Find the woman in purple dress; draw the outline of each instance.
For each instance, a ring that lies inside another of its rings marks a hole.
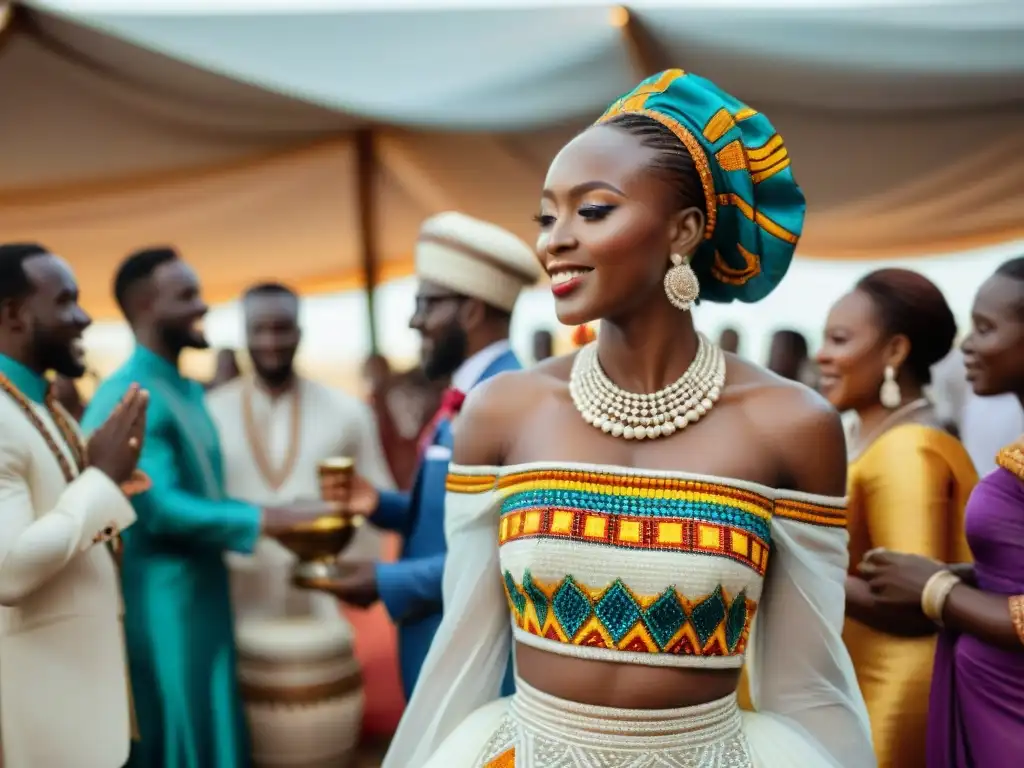
[[[999,453],[999,467],[983,479],[975,489],[966,508],[966,530],[975,564],[943,564],[918,556],[879,550],[869,552],[859,567],[880,604],[921,612],[942,628],[936,653],[929,711],[927,768],[1019,768],[1024,737],[1024,567],[1024,438]],[[1016,394],[1024,405],[1024,265],[1024,257],[1005,263],[982,285],[973,307],[973,330],[962,346],[970,383],[977,395]]]

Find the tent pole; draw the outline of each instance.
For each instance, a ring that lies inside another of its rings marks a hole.
[[[635,13],[625,6],[616,6],[611,11],[610,24],[621,29],[623,41],[635,75],[643,79],[670,67],[662,65],[667,59],[661,46]]]
[[[10,39],[16,31],[16,27],[23,23],[25,19],[24,14],[26,10],[22,7],[3,0],[0,0],[0,51]]]
[[[379,350],[375,305],[375,292],[379,277],[376,232],[376,203],[374,178],[376,169],[376,161],[373,130],[369,128],[356,131],[357,197],[361,250],[361,264],[367,300],[368,322],[371,354],[377,354]]]

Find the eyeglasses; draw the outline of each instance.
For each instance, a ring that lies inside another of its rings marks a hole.
[[[447,302],[458,302],[465,301],[467,297],[454,293],[449,294],[419,295],[415,297],[415,315],[426,314],[440,305]]]

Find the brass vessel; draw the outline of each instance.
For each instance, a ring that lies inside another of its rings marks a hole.
[[[296,524],[276,534],[275,538],[286,548],[295,554],[298,560],[293,570],[293,579],[303,586],[312,587],[323,582],[329,582],[343,574],[337,558],[351,542],[358,528],[364,521],[363,517],[346,515],[342,513]],[[353,458],[343,456],[327,459],[318,463],[318,474],[322,483],[329,478],[351,478],[355,465]],[[347,502],[344,498],[337,501],[343,509]]]
[[[275,535],[276,540],[299,558],[293,570],[293,577],[305,586],[310,586],[319,581],[334,579],[341,575],[341,570],[337,561],[340,554],[349,545],[355,534],[357,529],[363,522],[362,517],[349,518],[337,516],[333,517],[323,517],[313,521],[298,523]]]

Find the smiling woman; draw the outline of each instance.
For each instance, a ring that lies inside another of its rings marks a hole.
[[[822,390],[838,409],[856,411],[860,426],[853,441],[849,480],[850,563],[855,567],[870,550],[882,548],[915,553],[942,561],[958,562],[971,560],[964,529],[964,507],[977,478],[972,462],[960,442],[943,430],[931,404],[922,394],[933,366],[950,352],[957,329],[952,313],[940,290],[923,275],[904,269],[885,269],[867,275],[831,309],[818,359]],[[871,718],[875,747],[881,768],[924,764],[929,678],[935,639],[928,625],[910,611],[898,616],[880,606],[854,567],[848,579],[847,602],[848,619],[844,632]]]
[[[723,351],[696,331],[690,309],[698,300],[755,302],[772,292],[788,269],[803,222],[804,198],[794,179],[787,150],[768,119],[698,76],[672,69],[643,82],[557,153],[541,193],[537,257],[551,278],[556,311],[563,324],[601,323],[598,339],[575,354],[492,379],[470,394],[457,421],[445,516],[448,543],[443,620],[384,766],[388,767],[531,768],[664,764],[733,768],[779,768],[795,765],[869,768],[873,763],[866,713],[840,636],[847,553],[844,504],[845,446],[838,415],[814,393]],[[734,692],[745,661],[759,713],[740,713]],[[509,643],[515,644],[516,693],[498,698]]]

